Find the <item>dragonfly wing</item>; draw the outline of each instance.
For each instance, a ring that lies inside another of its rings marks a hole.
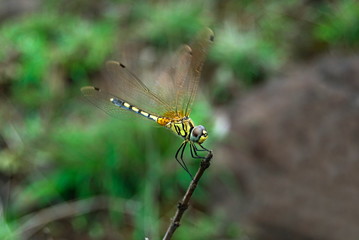
[[[157,83],[156,92],[159,96],[163,96],[163,98],[168,100],[168,101],[172,107],[172,112],[167,112],[164,116],[182,117],[184,116],[183,107],[184,97],[187,93],[187,87],[186,82],[189,73],[192,56],[192,51],[190,47],[184,44],[177,52],[173,60],[171,65],[162,73],[158,79]]]
[[[100,89],[90,86],[80,88],[82,93],[86,99],[97,107],[102,110],[109,115],[116,118],[123,118],[124,114],[128,112],[129,112],[122,108],[117,106],[111,102],[110,98],[119,98],[109,93],[105,92]]]
[[[175,59],[167,70],[163,72],[156,82],[156,86],[153,90],[157,96],[160,96],[167,101],[172,108],[170,112],[163,114],[168,117],[178,117],[189,116],[194,99],[197,92],[202,67],[209,47],[213,41],[214,35],[211,29],[205,29],[197,38],[192,46],[185,45],[180,48],[177,53]]]
[[[205,59],[209,48],[214,40],[214,34],[211,29],[207,28],[202,32],[192,45],[192,58],[189,71],[188,76],[186,80],[186,96],[182,99],[186,102],[183,102],[185,115],[187,116],[190,114],[192,105],[196,95],[200,78],[200,75],[203,65]]]
[[[148,112],[159,114],[166,112],[173,111],[174,106],[169,103],[167,99],[158,94],[154,91],[156,87],[155,82],[151,84],[152,90],[143,82],[139,78],[129,71],[125,65],[119,62],[114,61],[110,61],[106,63],[106,72],[109,79],[112,83],[111,89],[119,98],[124,100],[135,106],[140,108]]]

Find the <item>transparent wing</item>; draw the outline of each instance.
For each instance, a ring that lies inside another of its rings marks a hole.
[[[200,78],[200,74],[202,69],[203,64],[210,46],[214,40],[214,34],[211,29],[207,28],[202,32],[192,45],[192,58],[188,75],[184,84],[185,91],[183,93],[179,93],[179,102],[178,100],[179,105],[178,108],[181,106],[186,116],[190,115],[192,105],[196,95]]]
[[[105,112],[109,115],[116,118],[123,118],[125,113],[126,114],[131,112],[129,111],[121,108],[113,104],[110,100],[112,98],[119,98],[109,93],[105,92],[100,89],[90,86],[80,88],[82,93],[86,99],[97,107]]]
[[[123,100],[147,112],[152,113],[157,115],[161,115],[167,112],[173,111],[174,106],[163,96],[156,93],[156,81],[147,85],[151,85],[150,88],[143,82],[131,72],[121,63],[114,61],[110,61],[106,63],[106,68],[109,79],[112,82],[110,91],[114,93],[118,98]],[[170,88],[167,84],[166,86],[158,86],[161,87]]]
[[[173,117],[183,117],[184,115],[182,104],[184,100],[183,98],[186,94],[187,89],[186,87],[186,83],[188,76],[189,71],[192,58],[192,50],[189,46],[185,45],[178,50],[174,60],[171,66],[167,70],[163,72],[157,80],[155,90],[157,95],[161,96],[168,101],[172,108],[170,112],[163,113],[164,116]]]
[[[166,100],[171,107],[167,112],[161,114],[168,117],[178,117],[189,116],[193,102],[197,93],[201,70],[209,47],[213,41],[214,37],[212,30],[206,28],[197,38],[192,45],[192,48],[186,45],[181,47],[177,53],[175,59],[167,70],[163,72],[155,82],[153,92],[158,96]]]

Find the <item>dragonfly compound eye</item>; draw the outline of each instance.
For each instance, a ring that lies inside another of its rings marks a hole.
[[[204,126],[200,125],[195,127],[194,127],[191,133],[190,138],[191,141],[196,142],[200,144],[201,144],[208,138],[208,134]]]

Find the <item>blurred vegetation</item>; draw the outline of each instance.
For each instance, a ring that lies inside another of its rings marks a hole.
[[[136,42],[135,56],[144,56],[149,52],[155,52],[150,61],[160,63],[159,59],[175,49],[179,45],[190,41],[200,29],[209,25],[217,36],[203,71],[202,88],[207,97],[199,97],[191,118],[209,128],[210,137],[206,145],[210,148],[219,143],[220,131],[215,129],[214,106],[229,104],[243,91],[263,82],[291,62],[303,61],[334,49],[341,51],[357,51],[359,46],[359,3],[353,0],[323,2],[299,1],[180,1],[118,1],[114,0],[88,1],[33,1],[35,7],[27,10],[27,5],[22,8],[19,0],[19,11],[1,18],[0,39],[0,96],[2,102],[0,112],[0,176],[1,182],[0,239],[16,239],[15,234],[26,220],[39,211],[63,203],[99,196],[106,196],[112,199],[107,209],[69,217],[47,225],[55,239],[69,236],[73,239],[142,239],[146,236],[159,240],[175,209],[176,204],[190,180],[173,158],[180,141],[177,137],[140,119],[124,120],[111,119],[81,99],[79,90],[81,86],[102,81],[102,65],[107,60],[120,58],[119,53]],[[237,223],[226,222],[221,214],[211,213],[210,200],[206,198],[206,188],[215,171],[210,169],[193,199],[195,207],[186,216],[185,222],[176,235],[176,239],[213,239],[218,238],[239,239],[242,235]],[[153,70],[148,62],[141,63],[141,58],[132,61],[144,65],[142,76]],[[190,160],[187,154],[191,170],[195,172],[198,162]],[[46,230],[37,232],[37,237],[45,235]],[[0,8],[6,9],[10,4],[4,4]]]

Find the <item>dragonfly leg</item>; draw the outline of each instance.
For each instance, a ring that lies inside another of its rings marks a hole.
[[[203,151],[210,152],[210,150],[205,148],[206,147],[201,146],[203,145],[198,144],[201,148],[202,149],[198,149],[195,144],[194,146],[197,152],[198,151]]]
[[[190,150],[192,158],[203,159],[206,157],[199,156],[197,152],[198,151],[200,150],[196,148],[195,144],[191,142],[190,145]]]
[[[193,177],[188,168],[183,158],[185,148],[186,148],[188,142],[186,141],[184,141],[181,145],[177,151],[175,155],[175,158],[176,160],[185,171],[189,174],[192,179],[193,179]]]
[[[179,161],[178,156],[182,149],[182,153],[184,148],[184,147],[186,143],[187,142],[183,142],[178,149],[175,155],[175,157],[176,161],[180,164],[183,169],[185,167],[183,166],[181,161]]]

